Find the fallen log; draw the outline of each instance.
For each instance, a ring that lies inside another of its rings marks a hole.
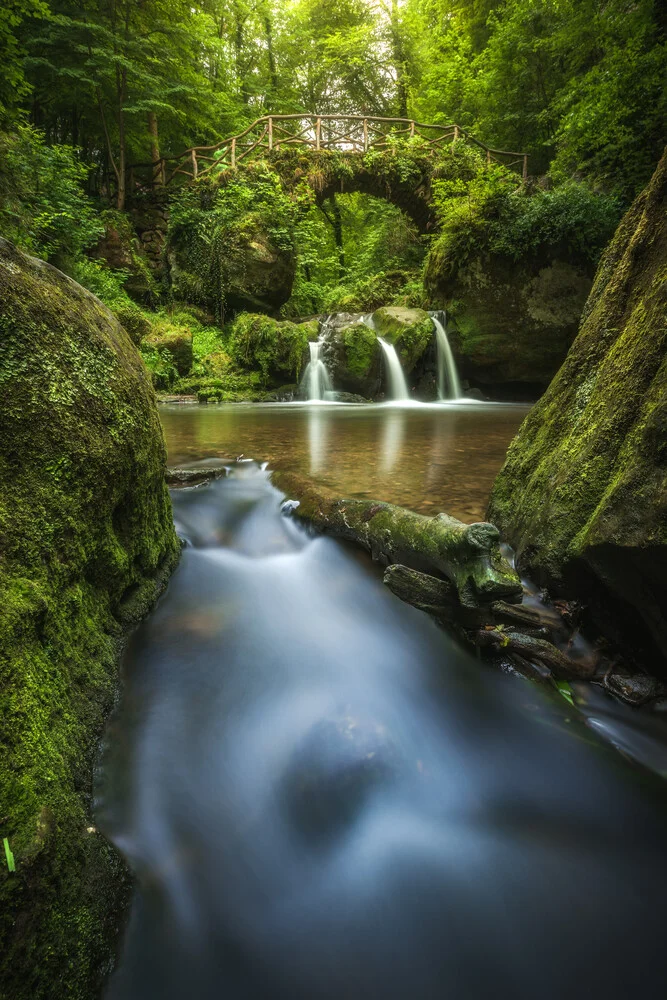
[[[458,600],[463,607],[472,608],[498,599],[521,600],[522,588],[518,577],[500,551],[498,530],[489,523],[465,524],[443,513],[431,518],[385,502],[339,498],[326,493],[309,481],[292,473],[274,471],[272,478],[273,484],[290,498],[300,503],[290,511],[297,518],[308,521],[321,530],[356,543],[369,551],[373,559],[384,565],[398,563],[433,576],[446,578],[454,585]]]
[[[544,640],[500,628],[486,628],[478,631],[476,637],[476,644],[481,647],[490,648],[497,652],[515,653],[527,661],[537,661],[547,667],[560,680],[583,679],[590,680],[596,672],[596,664],[590,661],[573,661],[551,643]]]
[[[383,582],[399,599],[434,618],[436,621],[465,628],[476,628],[488,623],[489,617],[486,607],[478,608],[463,607],[459,602],[455,586],[450,581],[435,577],[410,568],[402,564],[397,563],[388,566],[383,577]]]

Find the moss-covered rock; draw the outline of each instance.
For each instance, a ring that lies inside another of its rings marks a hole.
[[[505,383],[529,383],[546,386],[562,363],[576,335],[583,308],[592,286],[593,265],[577,264],[544,256],[518,262],[497,255],[481,254],[457,272],[456,277],[440,286],[440,296],[447,309],[449,338],[462,376],[476,384],[489,387]]]
[[[156,324],[144,338],[143,342],[147,347],[167,354],[171,360],[174,367],[179,376],[187,376],[192,368],[193,358],[193,334],[187,327],[172,327],[168,325]]]
[[[431,319],[424,310],[393,306],[382,308],[373,313],[372,319],[376,332],[394,346],[400,358],[404,371],[409,375],[434,337],[434,327]]]
[[[326,364],[332,379],[334,390],[350,393],[368,398],[376,396],[380,392],[382,376],[382,353],[375,331],[364,322],[364,317],[359,314],[337,313],[327,318],[321,329],[323,340],[322,358]]]
[[[650,667],[667,666],[667,294],[667,153],[648,188],[641,194],[623,220],[601,262],[578,335],[564,363],[542,400],[531,412],[512,445],[493,491],[489,514],[516,547],[519,566],[531,571],[545,584],[588,601],[601,628],[616,637],[629,636],[635,653],[643,646]]]
[[[229,340],[229,351],[237,365],[259,371],[264,385],[284,385],[287,379],[298,381],[304,368],[309,342],[318,338],[318,321],[295,323],[288,321],[279,321],[265,315],[248,313],[241,313],[233,323]]]
[[[109,209],[100,214],[105,230],[104,235],[89,252],[90,257],[103,261],[114,270],[125,271],[127,275],[124,284],[124,289],[131,298],[138,302],[148,304],[154,301],[157,295],[157,285],[150,262],[134,229],[129,216],[122,212]]]
[[[0,241],[0,381],[3,403],[0,413],[0,744],[0,836],[7,838],[16,862],[16,873],[0,870],[0,978],[3,996],[18,1000],[91,1000],[112,957],[119,910],[126,892],[125,870],[115,851],[95,829],[91,814],[92,767],[101,730],[116,689],[118,652],[126,628],[147,610],[179,554],[164,480],[165,451],[150,379],[128,334],[100,301],[55,269]]]
[[[168,277],[173,298],[179,301],[204,305],[221,323],[242,310],[275,314],[290,297],[296,270],[294,235],[297,206],[280,187],[279,179],[267,170],[266,164],[257,163],[247,176],[243,171],[235,172],[224,182],[222,178],[202,182],[178,193],[171,205],[167,247]]]

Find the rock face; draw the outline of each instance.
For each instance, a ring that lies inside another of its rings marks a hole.
[[[425,310],[386,306],[373,313],[369,323],[359,314],[338,313],[328,318],[321,329],[324,340],[323,357],[332,376],[335,389],[367,398],[377,397],[383,390],[386,376],[384,368],[382,351],[377,339],[378,334],[395,346],[406,375],[411,374],[432,343],[434,335],[433,324]]]
[[[28,257],[0,239],[0,381],[3,403],[0,413],[0,625],[1,701],[0,821],[15,859],[16,871],[0,873],[0,978],[5,996],[18,1000],[87,1000],[96,993],[113,953],[119,906],[127,890],[124,868],[114,850],[94,829],[91,814],[92,768],[105,715],[115,695],[119,649],[125,630],[148,609],[179,555],[165,483],[165,450],[149,377],[127,333],[99,300],[52,267]]]
[[[602,630],[616,639],[629,638],[631,650],[644,658],[654,673],[667,670],[667,352],[667,153],[650,183],[626,215],[602,259],[577,338],[556,378],[520,429],[493,490],[489,515],[516,548],[519,565],[553,588],[585,599]]]
[[[123,288],[135,301],[145,304],[150,304],[154,301],[156,294],[155,278],[159,276],[154,262],[147,254],[147,244],[140,240],[128,216],[113,210],[106,210],[101,216],[105,230],[104,235],[89,254],[92,258],[103,260],[113,269],[124,270],[128,273]]]
[[[184,302],[201,304],[220,319],[244,311],[274,315],[290,297],[296,272],[296,256],[292,250],[279,245],[267,229],[266,219],[257,213],[247,213],[222,226],[211,217],[208,242],[203,243],[201,233],[193,235],[188,226],[175,227],[170,233],[168,249],[169,280],[174,298]]]
[[[448,317],[448,330],[461,377],[485,388],[506,384],[529,383],[539,388],[547,385],[562,363],[576,335],[581,315],[592,285],[592,271],[584,265],[539,257],[519,265],[510,260],[488,255],[473,260],[439,290],[444,296]]]

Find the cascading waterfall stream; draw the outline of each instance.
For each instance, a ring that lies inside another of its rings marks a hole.
[[[578,711],[544,688],[510,680],[479,664],[424,615],[395,599],[366,562],[327,536],[314,536],[281,513],[280,496],[262,467],[248,460],[230,464],[228,478],[172,495],[176,524],[187,544],[164,597],[133,635],[125,653],[123,700],[108,728],[96,792],[98,824],[132,864],[138,882],[121,961],[110,984],[106,1000],[376,1000],[488,1000],[492,995],[517,1000],[648,1000],[665,995],[667,972],[657,960],[667,919],[664,791],[643,778],[633,783],[620,758],[581,723]]]
[[[445,325],[446,320],[444,312],[439,314],[431,314],[431,318],[435,328],[436,334],[438,369],[438,395],[440,400],[455,400],[461,398],[462,392],[456,364],[447,335]]]
[[[310,361],[305,370],[301,385],[303,390],[307,392],[308,401],[320,401],[326,398],[325,394],[332,390],[332,382],[327,368],[320,356],[323,340],[309,342],[310,356]]]
[[[409,393],[403,370],[395,348],[381,337],[377,337],[384,353],[388,379],[389,395],[391,400],[396,401],[405,401],[410,399]]]

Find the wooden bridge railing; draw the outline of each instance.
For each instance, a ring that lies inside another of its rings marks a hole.
[[[265,116],[258,119],[237,135],[225,139],[215,145],[194,147],[174,157],[164,157],[151,163],[136,164],[130,167],[129,189],[163,186],[183,177],[192,181],[225,168],[234,168],[244,160],[264,153],[295,146],[315,150],[334,150],[354,155],[389,148],[395,140],[419,137],[434,150],[462,140],[484,150],[488,162],[498,162],[510,167],[520,166],[525,181],[528,174],[528,154],[494,149],[484,144],[458,125],[429,125],[409,119],[351,115],[315,115],[291,114]],[[150,174],[142,180],[135,172],[147,168]]]

